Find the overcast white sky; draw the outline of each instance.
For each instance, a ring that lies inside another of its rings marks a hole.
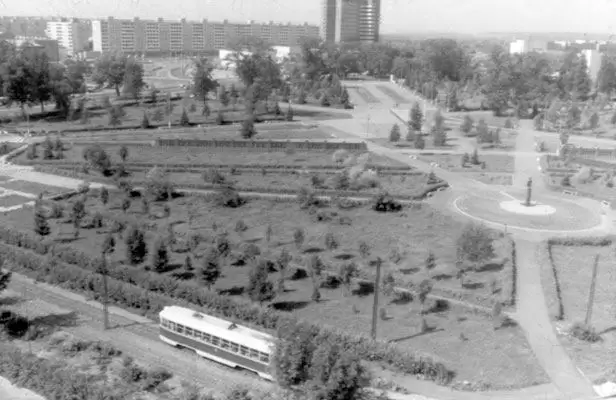
[[[616,0],[382,0],[382,12],[383,18],[382,33],[429,31],[450,31],[464,33],[527,31],[613,33],[616,26]],[[52,15],[82,17],[114,16],[120,18],[130,18],[134,17],[175,19],[179,18],[242,21],[250,19],[262,21],[319,23],[321,0],[0,0],[0,15]]]

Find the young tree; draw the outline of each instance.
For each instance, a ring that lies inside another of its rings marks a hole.
[[[429,251],[427,258],[426,256],[425,264],[425,268],[429,271],[433,270],[436,266],[436,259],[434,253],[431,251]]]
[[[422,127],[423,121],[423,113],[420,106],[418,102],[415,102],[412,107],[410,111],[409,120],[409,128],[417,132],[420,132]]]
[[[122,201],[121,206],[121,208],[124,214],[126,214],[131,205],[131,201],[129,198],[125,197]]]
[[[144,233],[136,226],[131,226],[129,230],[125,236],[126,252],[126,257],[129,263],[134,266],[142,263],[145,259],[148,253],[147,245],[146,245]]]
[[[359,357],[346,350],[337,360],[332,368],[326,385],[320,387],[318,398],[326,399],[347,400],[357,399],[363,397],[364,391],[366,386],[369,381],[369,371],[363,366]]]
[[[220,85],[219,89],[218,98],[219,101],[223,107],[227,107],[229,104],[230,99],[228,94],[224,85]]]
[[[127,146],[123,145],[122,145],[119,150],[118,153],[123,163],[125,163],[129,155],[129,152]]]
[[[162,122],[164,118],[164,114],[162,110],[159,108],[157,108],[154,113],[152,119],[156,122]]]
[[[109,109],[108,114],[108,122],[109,126],[115,127],[121,125],[122,121],[121,120],[121,112],[118,107],[114,106]]]
[[[275,297],[276,293],[274,289],[274,285],[268,280],[269,267],[266,261],[261,259],[256,262],[251,271],[249,277],[249,282],[246,291],[250,298],[252,300],[261,304],[265,301],[271,300]]]
[[[188,115],[186,111],[186,109],[183,109],[180,119],[180,125],[183,126],[188,126],[190,125],[190,121]]]
[[[151,252],[152,256],[152,269],[156,272],[161,273],[165,272],[168,268],[169,260],[169,253],[165,241],[161,238],[157,238],[154,244]]]
[[[189,112],[191,113],[195,113],[197,109],[196,105],[193,103],[191,103],[189,107]]]
[[[81,198],[73,203],[71,210],[71,218],[75,231],[74,233],[75,237],[78,237],[80,228],[81,226],[81,222],[86,215],[85,203]]]
[[[194,269],[193,263],[192,259],[190,255],[186,255],[183,266],[184,270],[188,272],[192,272]]]
[[[599,124],[599,116],[597,112],[593,112],[589,120],[589,125],[590,129],[594,132],[594,130],[598,128]]]
[[[301,228],[296,228],[294,231],[293,236],[294,242],[298,250],[301,249],[302,246],[304,242],[305,237],[304,230]]]
[[[447,141],[447,134],[443,126],[439,127],[435,126],[432,129],[432,133],[433,143],[435,147],[441,147],[446,145]]]
[[[394,124],[392,128],[391,129],[389,137],[390,142],[397,142],[399,141],[401,136],[400,131],[398,124]]]
[[[109,329],[108,310],[108,284],[107,280],[108,272],[108,267],[107,269],[108,262],[107,257],[115,251],[116,242],[113,235],[110,231],[105,238],[102,245],[101,249],[102,263],[98,266],[97,272],[101,274],[103,278],[103,313],[104,329]]]
[[[293,111],[290,105],[289,105],[287,109],[286,115],[285,116],[285,120],[288,121],[292,121],[293,119]]]
[[[428,279],[424,279],[420,284],[418,290],[418,299],[421,305],[421,309],[420,313],[422,314],[426,311],[425,310],[424,308],[427,297],[432,290],[433,288],[433,282]]]
[[[207,118],[210,116],[211,112],[211,111],[207,102],[208,101],[204,101],[202,109],[202,115],[206,117]]]
[[[209,93],[218,87],[218,83],[213,79],[211,74],[213,70],[213,68],[207,60],[203,59],[196,63],[196,68],[193,79],[193,84],[192,88],[196,98],[202,100],[204,110],[203,115],[206,115],[205,110],[207,107],[207,102]],[[209,117],[209,110],[207,115]]]
[[[214,248],[210,248],[203,259],[203,263],[201,267],[198,272],[198,278],[201,283],[207,286],[210,291],[213,284],[214,285],[221,275],[221,270],[219,256],[220,258],[218,251]]]
[[[100,195],[101,203],[105,206],[106,206],[109,200],[109,194],[108,189],[104,186],[103,186],[100,191]]]
[[[467,135],[472,131],[473,127],[473,120],[471,116],[467,114],[464,117],[463,123],[462,123],[460,128],[462,132],[466,135]]]
[[[141,124],[141,128],[144,129],[149,129],[151,126],[148,117],[147,112],[144,110],[142,119]]]
[[[216,124],[219,125],[224,125],[225,123],[224,115],[222,110],[220,109],[219,108],[216,118]]]
[[[279,272],[279,276],[277,282],[277,291],[282,294],[285,290],[284,284],[286,277],[286,272],[289,264],[292,259],[291,255],[288,252],[284,247],[279,256],[276,260],[276,264],[278,268]]]
[[[40,207],[35,207],[34,212],[34,232],[42,238],[50,234],[50,227],[44,210]]]
[[[241,130],[240,132],[243,139],[250,139],[254,137],[257,133],[257,132],[254,125],[254,116],[252,115],[248,115],[250,116],[246,116],[246,117],[242,123]]]
[[[417,133],[419,134],[416,134],[414,142],[414,148],[417,149],[424,149],[425,147],[425,141],[422,134],[421,133]]]

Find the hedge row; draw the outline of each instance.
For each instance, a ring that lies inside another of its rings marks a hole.
[[[330,142],[326,140],[322,141],[315,141],[307,140],[303,141],[279,140],[265,140],[261,141],[251,140],[200,139],[162,139],[158,138],[156,142],[158,146],[165,147],[169,146],[176,147],[195,147],[218,148],[230,148],[246,150],[249,149],[258,149],[262,151],[285,151],[291,149],[299,151],[314,151],[335,150],[344,149],[350,151],[367,151],[367,144],[364,142]]]
[[[157,315],[163,307],[173,304],[178,304],[229,319],[236,320],[264,329],[271,330],[289,323],[298,323],[295,318],[277,311],[223,296],[190,283],[180,282],[175,279],[163,276],[155,276],[150,272],[119,265],[110,265],[109,270],[109,286],[110,300],[116,304],[139,309],[148,317],[157,320]],[[4,228],[0,233],[0,241],[15,243],[15,246],[0,243],[0,253],[5,260],[24,270],[30,271],[48,283],[60,285],[69,289],[91,292],[99,297],[98,290],[101,286],[102,276],[94,272],[101,261],[82,252],[66,247],[61,250],[54,250],[55,255],[62,261],[52,265],[44,254],[50,252],[51,247],[30,235]],[[323,336],[349,350],[366,360],[379,362],[405,373],[415,375],[444,384],[449,383],[453,377],[453,372],[449,370],[441,363],[406,352],[386,342],[374,341],[364,336],[354,335],[312,324]],[[30,253],[27,248],[32,248],[41,254]],[[74,263],[64,263],[69,259]]]
[[[573,237],[557,237],[548,239],[545,250],[547,254],[548,262],[550,263],[554,284],[554,292],[557,304],[553,305],[558,309],[550,311],[556,319],[561,320],[565,318],[565,312],[557,266],[553,259],[552,248],[554,246],[592,246],[601,247],[612,246],[615,237],[609,236],[603,237],[587,237],[583,238]]]
[[[335,171],[344,169],[347,167],[335,165],[325,165],[303,166],[288,164],[261,164],[257,163],[241,164],[225,164],[203,163],[163,163],[127,162],[123,165],[127,168],[146,168],[163,167],[166,169],[170,168],[197,169],[201,170],[210,168],[223,169],[235,169],[239,170],[246,169],[253,169],[262,170],[263,168],[274,170],[290,170],[295,171],[305,169],[309,171],[330,170]],[[83,161],[49,160],[20,160],[18,164],[25,165],[46,165],[68,167],[82,167]],[[419,174],[422,173],[409,166],[387,166],[368,164],[365,167],[380,172],[414,172]]]

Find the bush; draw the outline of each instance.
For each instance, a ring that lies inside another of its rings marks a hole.
[[[392,142],[397,142],[399,141],[401,137],[400,128],[398,124],[394,124],[394,125],[391,130],[389,136],[389,141]]]
[[[215,199],[215,204],[221,207],[235,208],[239,207],[246,202],[232,186],[227,186],[217,192]]]
[[[394,200],[395,199],[386,192],[381,192],[374,197],[372,207],[374,211],[381,212],[397,212],[402,209],[402,205]]]
[[[569,331],[570,335],[580,340],[593,343],[597,342],[602,340],[601,336],[596,333],[595,329],[580,322],[575,322],[571,327]]]

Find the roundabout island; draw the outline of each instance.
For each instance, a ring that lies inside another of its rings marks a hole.
[[[459,213],[479,222],[499,226],[500,228],[551,233],[565,232],[580,233],[598,228],[603,224],[602,210],[598,207],[587,207],[569,200],[545,194],[538,195],[532,200],[523,191],[511,190],[499,192],[488,196],[473,194],[462,195],[454,200],[454,207]]]

